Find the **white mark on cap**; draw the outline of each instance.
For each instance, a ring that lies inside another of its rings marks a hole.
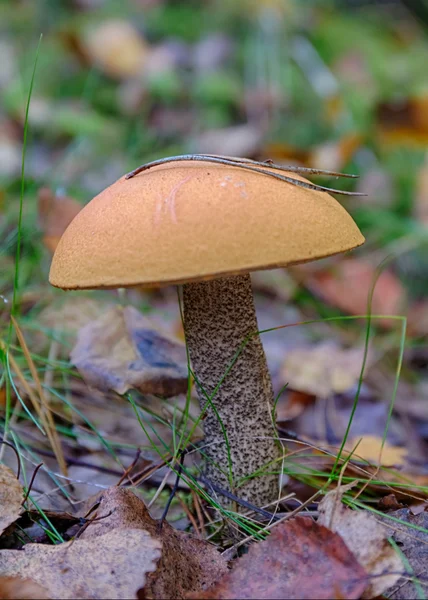
[[[162,214],[166,213],[169,210],[170,217],[175,224],[177,223],[176,206],[176,198],[178,190],[194,176],[190,175],[181,181],[172,189],[168,195],[164,199],[159,193],[154,218],[155,225],[159,224]]]
[[[232,183],[235,188],[241,188],[241,197],[245,198],[249,197],[245,189],[245,182],[241,181],[239,182]],[[227,176],[223,177],[220,183],[220,187],[226,188],[228,184],[233,182],[233,180],[232,176]]]

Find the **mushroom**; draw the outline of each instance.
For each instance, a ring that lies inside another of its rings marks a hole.
[[[123,177],[98,195],[75,217],[58,244],[50,269],[50,283],[62,289],[80,289],[183,284],[183,308],[185,335],[202,412],[205,437],[203,451],[206,461],[206,476],[212,483],[259,507],[275,500],[279,493],[279,476],[283,451],[276,435],[273,391],[262,344],[259,336],[250,278],[250,271],[276,268],[310,261],[347,251],[362,244],[364,239],[350,215],[323,187],[312,184],[300,175],[298,171],[318,173],[312,169],[286,168],[248,160],[208,155],[187,155],[150,163]]]

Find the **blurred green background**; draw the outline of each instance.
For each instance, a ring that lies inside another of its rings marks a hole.
[[[239,0],[227,1],[106,0],[3,0],[0,4],[0,292],[8,298],[12,289],[21,175],[25,108],[41,33],[37,67],[29,114],[22,238],[21,286],[46,281],[49,262],[40,237],[59,236],[68,216],[51,215],[50,199],[36,201],[40,188],[49,188],[58,198],[68,194],[83,203],[128,170],[155,158],[192,152],[207,152],[358,173],[361,179],[321,182],[366,192],[368,197],[342,200],[367,237],[367,244],[360,252],[375,265],[388,255],[395,256],[393,269],[413,301],[424,302],[428,286],[427,226],[428,222],[428,12],[425,0],[402,1]],[[45,240],[50,251],[56,244]]]

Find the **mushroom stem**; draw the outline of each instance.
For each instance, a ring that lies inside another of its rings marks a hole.
[[[190,358],[195,375],[201,410],[207,413],[203,421],[205,434],[204,453],[206,457],[206,475],[212,482],[259,507],[275,500],[279,493],[278,479],[279,459],[282,455],[280,445],[275,438],[273,407],[274,402],[272,385],[262,344],[258,333],[258,327],[253,298],[250,275],[246,274],[183,285],[184,326]],[[228,369],[245,340],[248,340],[228,373]]]

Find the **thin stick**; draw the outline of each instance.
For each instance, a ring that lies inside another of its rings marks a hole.
[[[267,163],[252,161],[248,159],[241,159],[209,155],[196,155],[184,155],[169,157],[150,162],[140,166],[126,175],[124,179],[129,179],[153,167],[162,165],[173,162],[191,161],[217,163],[248,170],[265,175],[296,186],[316,191],[320,191],[334,193],[349,196],[366,196],[366,194],[358,192],[350,192],[327,187],[303,181],[275,173],[262,168],[258,168],[253,165],[267,166]],[[285,171],[294,172],[298,172],[305,167],[284,167],[269,163],[269,168]],[[329,171],[313,170],[303,172],[307,173],[333,175],[337,177],[341,176],[348,177],[352,176]]]
[[[279,520],[279,517],[272,513],[261,508],[255,506],[247,501],[240,498],[234,494],[224,489],[200,475],[198,478],[201,482],[210,487],[216,492],[235,502],[251,511],[259,514],[270,520]]]
[[[194,516],[189,509],[184,500],[179,493],[178,494],[177,492],[176,497],[180,504],[187,517],[192,525],[198,538],[202,538],[201,530],[200,529],[196,520]]]
[[[194,507],[198,518],[199,524],[199,528],[201,532],[205,530],[205,524],[201,507],[201,502],[199,497],[195,490],[191,489],[191,494],[193,502]]]
[[[258,161],[246,158],[232,157],[226,157],[226,159],[231,162],[252,164],[257,165],[266,165],[270,168],[276,169],[281,171],[312,174],[339,177],[357,179],[359,176],[355,174],[350,174],[327,170],[293,165],[287,165],[287,166],[275,164],[271,159],[267,159],[264,161]],[[206,154],[198,156],[206,156],[212,158],[218,158],[216,155]]]
[[[159,497],[166,485],[167,480],[170,475],[170,471],[168,470],[167,470],[160,484],[153,497],[148,504],[146,507],[150,509],[151,507],[156,501]]]
[[[186,452],[185,450],[180,452],[180,458],[179,465],[177,470],[176,479],[169,498],[166,504],[165,508],[161,517],[158,523],[158,528],[159,532],[162,529],[163,523],[167,515],[172,501],[178,489],[179,483],[181,476],[183,468],[184,459]]]
[[[291,512],[280,518],[279,518],[274,522],[267,525],[257,533],[260,533],[264,531],[268,531],[282,522],[288,520],[293,517],[300,512],[307,506],[312,503],[315,499],[317,497],[321,494],[321,490],[319,490],[308,499],[304,502],[298,507]],[[233,546],[224,551],[221,555],[228,556],[230,552],[231,557],[240,546],[252,540],[255,536],[251,535],[238,542]]]
[[[160,459],[160,460],[145,467],[140,471],[133,476],[134,481],[133,486],[136,487],[138,486],[164,466],[168,464],[174,457],[170,455],[164,459]],[[123,485],[127,485],[126,483]]]
[[[19,454],[17,450],[14,445],[3,439],[0,443],[6,445],[11,448],[14,452],[16,456],[17,462],[17,470],[16,479],[20,480],[19,479],[21,470],[21,462]]]
[[[23,506],[27,500],[31,491],[36,476],[39,470],[43,465],[44,464],[43,462],[38,464],[33,472],[31,480],[28,488],[24,498],[21,504],[21,506]]]
[[[132,463],[128,466],[119,480],[116,484],[115,487],[119,487],[126,477],[128,477],[130,484],[133,485],[133,481],[129,475],[131,471],[132,471],[139,459],[141,453],[141,449],[138,449],[135,457]]]

